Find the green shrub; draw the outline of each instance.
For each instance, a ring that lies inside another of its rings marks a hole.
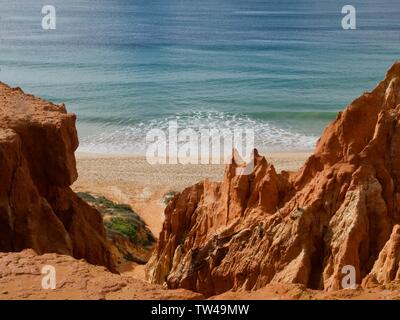
[[[113,233],[118,233],[126,237],[136,244],[137,241],[137,227],[135,226],[135,222],[134,222],[130,219],[125,219],[118,217],[112,217],[109,221],[105,221],[105,225],[108,230]]]
[[[179,193],[176,191],[170,190],[172,191],[167,192],[164,196],[163,199],[164,199],[164,203],[167,204],[171,201],[173,197]]]
[[[81,192],[77,194],[81,199],[87,202],[93,206],[101,213],[104,218],[104,224],[109,238],[116,234],[123,236],[136,245],[147,247],[153,245],[156,240],[154,236],[140,216],[135,212],[132,209],[128,204],[117,204],[102,196],[96,196],[85,192]]]

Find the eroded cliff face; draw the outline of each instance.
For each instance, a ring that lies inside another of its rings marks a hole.
[[[384,80],[370,93],[366,93],[351,103],[326,129],[317,144],[315,152],[298,172],[288,172],[276,173],[274,167],[255,151],[255,168],[250,176],[236,176],[235,171],[238,165],[234,163],[227,167],[223,183],[216,183],[205,181],[188,188],[174,198],[166,208],[164,225],[159,237],[158,246],[147,267],[147,278],[155,283],[166,283],[169,288],[185,288],[197,291],[209,296],[222,293],[229,290],[257,290],[271,283],[298,283],[310,288],[330,291],[341,289],[342,267],[352,265],[356,269],[357,283],[367,285],[387,283],[399,278],[399,252],[400,186],[400,63],[396,63],[388,72]]]
[[[114,271],[114,267],[106,240],[102,219],[99,213],[83,201],[69,187],[76,180],[77,176],[74,152],[78,146],[78,141],[75,126],[75,116],[67,113],[63,105],[59,106],[27,94],[18,88],[13,89],[0,82],[0,251],[5,252],[20,251],[26,248],[32,248],[39,254],[52,252],[71,255],[78,259],[83,258],[93,264],[102,265]]]

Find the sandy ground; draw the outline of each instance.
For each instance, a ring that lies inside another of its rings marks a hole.
[[[165,204],[164,199],[166,194],[172,191],[177,192],[204,179],[222,181],[225,165],[150,165],[144,157],[117,156],[77,153],[76,158],[79,177],[73,186],[75,192],[89,192],[104,196],[117,203],[129,204],[142,218],[157,238],[163,226]],[[302,166],[310,153],[276,153],[268,156],[268,161],[274,164],[277,171],[286,170],[296,170]],[[134,278],[143,280],[145,267],[134,263],[128,263],[120,268],[119,272]]]
[[[204,179],[219,181],[223,179],[224,165],[150,165],[144,157],[116,156],[77,153],[77,165],[79,177],[73,187],[75,191],[90,192],[102,195],[109,198],[115,202],[129,204],[145,221],[156,237],[159,233],[164,219],[163,211],[165,207],[164,200],[165,194],[172,191],[177,192]],[[266,157],[274,165],[277,171],[284,170],[297,170],[304,162],[310,153],[275,153]]]
[[[54,254],[37,255],[33,250],[29,249],[16,253],[0,253],[0,269],[2,273],[0,280],[0,300],[63,300],[67,299],[92,300],[129,300],[138,299],[142,300],[195,299],[202,299],[203,295],[183,289],[167,290],[159,285],[150,284],[140,280],[129,274],[116,275],[109,272],[103,267],[91,265],[83,260],[77,260],[69,256]],[[335,299],[348,300],[352,299],[361,300],[382,300],[392,299],[399,300],[400,294],[400,287],[398,283],[393,283],[389,285],[365,289],[358,287],[354,290],[343,290],[330,292],[307,289],[304,285],[296,284],[271,283],[256,291],[230,291],[209,298],[214,300],[314,300]],[[42,289],[42,276],[41,271],[44,265],[52,265],[57,269],[56,279],[58,287],[54,290]]]

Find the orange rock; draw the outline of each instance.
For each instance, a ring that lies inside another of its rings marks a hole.
[[[147,267],[147,278],[155,283],[166,283],[169,288],[186,288],[210,296],[232,290],[257,290],[271,283],[301,284],[310,289],[341,290],[342,268],[346,265],[354,266],[358,285],[368,276],[390,236],[393,226],[399,222],[400,187],[400,152],[398,148],[400,140],[400,61],[390,69],[385,78],[371,93],[366,93],[351,103],[325,130],[318,142],[315,152],[298,172],[284,172],[277,174],[272,166],[262,157],[255,153],[255,168],[250,176],[235,176],[236,163],[228,166],[222,183],[202,182],[188,188],[174,198],[166,209],[164,222],[158,246]],[[387,278],[376,275],[373,271],[378,282]],[[398,265],[390,268],[397,270]]]
[[[390,238],[380,253],[379,256],[374,265],[373,268],[369,274],[363,281],[364,286],[367,287],[375,286],[378,284],[389,284],[394,281],[400,282],[400,225],[395,225],[392,234]]]
[[[0,82],[0,246],[0,252],[20,251],[30,247],[40,254],[51,252],[72,255],[77,258],[84,258],[91,263],[105,266],[114,271],[114,266],[106,240],[105,232],[100,214],[72,192],[70,186],[77,178],[76,164],[74,153],[78,145],[75,123],[76,116],[67,113],[63,105],[59,106],[23,93],[21,89],[13,89]]]
[[[36,300],[51,299],[58,299],[123,300],[142,299],[155,300],[178,299],[203,299],[202,295],[182,289],[174,290],[167,290],[158,285],[153,285],[131,277],[114,274],[109,272],[103,267],[90,265],[85,261],[75,259],[69,256],[54,254],[37,255],[34,251],[29,249],[18,253],[0,253],[0,300],[21,299],[32,299]],[[42,282],[47,273],[41,274],[44,266],[52,266],[54,271],[55,289],[42,288]]]

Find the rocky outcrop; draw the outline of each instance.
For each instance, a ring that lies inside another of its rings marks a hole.
[[[197,299],[203,298],[201,294],[191,292],[183,289],[173,290],[167,290],[158,285],[153,285],[131,277],[110,273],[103,267],[90,265],[84,261],[75,259],[69,256],[54,254],[37,255],[33,250],[27,250],[17,253],[0,253],[0,300],[9,300],[13,299],[22,300],[30,299],[39,300],[47,299],[102,300],[127,300],[138,299],[142,300]],[[55,288],[49,288],[51,275],[53,276]],[[53,269],[48,269],[50,265]]]
[[[365,287],[373,287],[379,284],[390,284],[394,282],[400,283],[400,225],[395,225],[392,233],[390,238],[380,253],[378,258],[375,263],[371,271],[368,276],[364,279],[363,283]]]
[[[169,288],[185,288],[203,293],[207,296],[218,294],[231,290],[257,290],[271,283],[301,284],[308,288],[328,291],[341,289],[344,265],[354,266],[357,284],[372,276],[378,284],[397,278],[398,266],[397,240],[398,234],[397,227],[391,232],[400,219],[400,71],[400,63],[396,63],[388,72],[385,78],[372,92],[364,94],[349,105],[325,130],[318,142],[315,152],[298,172],[276,172],[273,166],[255,152],[255,167],[251,175],[243,176],[234,175],[239,164],[233,163],[227,168],[223,183],[204,181],[186,189],[171,201],[165,211],[165,220],[157,248],[147,267],[147,276],[153,283],[166,283]]]
[[[75,126],[75,116],[67,113],[63,105],[56,105],[24,93],[20,88],[13,89],[0,82],[0,251],[5,252],[20,251],[30,247],[40,254],[51,252],[72,255],[78,259],[83,258],[91,263],[105,266],[114,271],[114,267],[106,240],[104,227],[100,214],[82,200],[69,188],[76,179],[77,175],[74,152],[78,146],[78,141]]]

